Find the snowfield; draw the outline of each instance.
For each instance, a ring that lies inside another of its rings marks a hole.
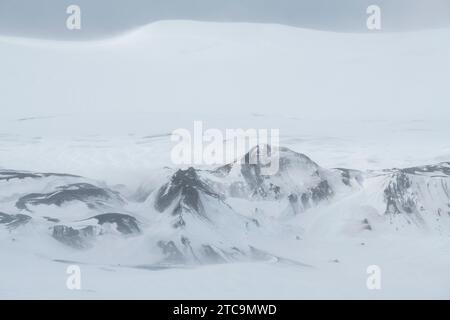
[[[350,34],[315,31],[276,25],[203,23],[187,21],[158,22],[112,39],[88,42],[63,42],[0,37],[0,299],[65,299],[450,299],[450,108],[450,46],[448,29],[404,33]],[[261,174],[263,164],[225,163],[219,166],[175,166],[171,160],[171,132],[181,127],[192,131],[194,121],[200,120],[209,128],[280,129],[281,170],[273,176]],[[80,266],[82,290],[67,289],[67,266]],[[374,265],[381,267],[381,290],[369,290],[367,267]]]

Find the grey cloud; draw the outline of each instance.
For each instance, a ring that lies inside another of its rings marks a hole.
[[[371,4],[377,4],[383,8],[383,29],[387,31],[404,30],[450,26],[450,1],[444,0],[248,0],[85,0],[0,0],[0,34],[32,37],[80,39],[109,36],[159,20],[172,19],[184,19],[208,21],[277,23],[301,27],[339,31],[347,31],[358,32],[365,31],[366,7]],[[66,8],[71,4],[78,4],[82,9],[82,30],[74,32],[68,31],[64,25],[67,17]]]

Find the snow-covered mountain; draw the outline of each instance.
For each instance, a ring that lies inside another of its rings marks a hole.
[[[51,173],[35,173],[22,171],[0,170],[1,196],[2,210],[9,212],[2,213],[0,221],[9,231],[31,222],[38,227],[42,227],[46,234],[51,234],[53,238],[67,245],[77,248],[83,248],[90,247],[95,237],[100,236],[111,231],[108,226],[113,225],[114,232],[124,234],[139,233],[139,228],[136,219],[125,214],[113,213],[115,209],[122,212],[126,202],[119,193],[111,190],[103,185],[76,175]],[[12,214],[10,212],[21,212]]]
[[[216,192],[200,175],[193,167],[184,170],[180,169],[171,176],[169,181],[158,189],[150,197],[149,203],[162,217],[160,221],[163,229],[169,228],[170,232],[162,239],[158,243],[169,262],[183,262],[187,261],[200,262],[221,262],[237,260],[250,253],[251,247],[246,244],[245,235],[253,228],[257,228],[258,223],[237,213],[226,201],[223,195]]]
[[[379,183],[379,187],[378,191],[383,197],[382,205],[385,207],[381,212],[389,218],[389,222],[395,226],[396,230],[410,227],[424,229],[441,234],[450,235],[450,163],[442,163],[434,165],[429,165],[400,169],[396,169],[386,170],[381,173],[374,174],[371,178]]]
[[[325,201],[331,200],[336,194],[348,192],[354,188],[358,189],[362,178],[356,171],[344,169],[329,170],[322,168],[304,154],[298,153],[284,147],[276,148],[277,156],[275,160],[279,162],[278,169],[275,174],[264,174],[262,169],[271,165],[270,163],[263,163],[251,160],[256,158],[258,146],[252,149],[240,160],[216,169],[213,173],[218,179],[217,185],[230,197],[243,198],[254,200],[265,200],[280,201],[287,200],[290,208],[294,214],[304,211],[313,206]]]
[[[361,218],[360,231],[379,232],[380,226],[395,227],[391,232],[399,231],[406,226],[448,237],[450,228],[450,165],[446,163],[411,168],[361,172],[349,169],[324,169],[306,156],[284,147],[279,148],[279,171],[273,175],[261,174],[264,164],[248,161],[258,150],[258,146],[248,152],[243,159],[212,170],[200,170],[192,167],[175,170],[160,187],[156,188],[143,203],[132,203],[119,193],[98,182],[71,174],[39,173],[8,170],[0,170],[0,222],[3,232],[9,232],[13,238],[18,229],[30,224],[40,232],[34,234],[38,243],[41,237],[51,236],[55,240],[69,247],[87,251],[106,235],[112,234],[125,239],[132,237],[149,237],[148,249],[153,248],[159,258],[155,260],[149,257],[148,264],[177,264],[217,263],[277,258],[277,253],[270,253],[266,248],[256,247],[257,239],[265,234],[278,232],[288,225],[306,228],[301,222],[305,214],[310,219],[315,210],[322,210],[321,219],[329,215],[331,220],[335,219],[334,208],[341,206],[356,205],[364,209],[365,218]],[[349,228],[352,222],[343,218],[339,225],[344,225],[341,231]],[[374,225],[373,216],[379,216]]]

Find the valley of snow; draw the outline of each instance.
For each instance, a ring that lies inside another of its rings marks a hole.
[[[450,299],[450,288],[450,134],[450,29],[403,33],[351,34],[307,30],[277,25],[204,23],[185,21],[157,22],[112,39],[88,42],[64,42],[0,37],[0,214],[0,298],[124,299],[280,299],[349,298],[364,299],[427,298]],[[213,172],[218,167],[196,166],[197,171],[179,170],[171,161],[171,131],[180,128],[192,130],[194,120],[202,120],[207,128],[279,128],[281,145],[291,167],[254,189],[244,166]],[[75,264],[81,267],[82,290],[68,290],[66,268]],[[368,290],[366,268],[372,264],[381,267],[381,290]],[[282,188],[280,194],[272,193],[270,182]],[[189,247],[191,251],[179,257],[181,246]],[[173,228],[172,217],[180,217],[177,228]],[[305,202],[292,200],[305,195],[309,197]],[[353,169],[348,174],[333,168]],[[192,192],[201,200],[192,202]],[[235,186],[244,186],[236,195]],[[163,264],[161,250],[167,254]]]

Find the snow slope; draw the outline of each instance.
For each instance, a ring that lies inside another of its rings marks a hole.
[[[8,111],[5,116],[19,118],[88,112],[168,111],[173,112],[227,112],[287,113],[293,116],[313,115],[322,117],[327,115],[348,117],[352,115],[375,116],[404,116],[411,117],[448,114],[448,98],[447,83],[449,78],[450,64],[447,58],[450,49],[448,29],[405,33],[363,34],[332,33],[267,24],[229,24],[180,21],[165,21],[151,24],[117,38],[83,43],[6,38],[0,38],[0,67],[4,75],[0,79],[0,86],[4,89],[0,100]]]

